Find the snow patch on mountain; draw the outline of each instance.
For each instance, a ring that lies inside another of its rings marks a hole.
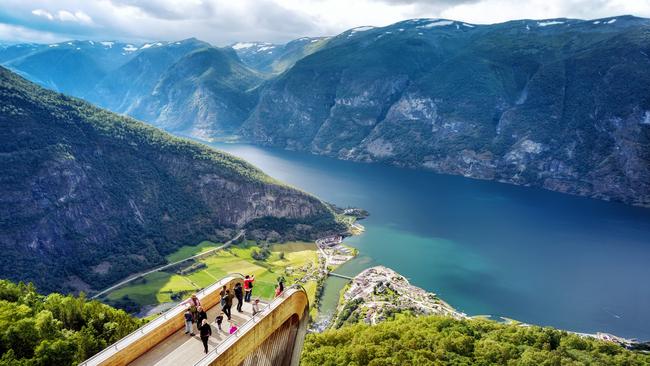
[[[349,33],[348,37],[352,37],[355,33],[367,31],[376,28],[372,26],[359,26],[361,27],[357,27],[350,30],[350,35]]]
[[[236,50],[244,49],[252,47],[256,45],[255,43],[249,43],[241,42],[233,45],[230,47]]]
[[[455,22],[448,20],[436,20],[426,24],[418,26],[416,27],[425,29],[429,28],[445,26],[451,25]]]
[[[111,48],[114,44],[114,42],[110,41],[103,41],[99,43],[106,47]]]
[[[554,25],[564,24],[564,22],[563,21],[559,21],[551,20],[549,21],[543,21],[537,22],[537,25],[541,27],[544,27]]]

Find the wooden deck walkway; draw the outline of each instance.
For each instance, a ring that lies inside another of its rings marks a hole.
[[[193,365],[205,356],[202,343],[196,330],[196,326],[194,326],[195,336],[184,334],[184,328],[178,331],[150,350],[132,362],[130,365],[138,366],[153,365],[160,366],[175,365]],[[212,336],[209,341],[208,351],[210,351],[217,345],[227,338],[230,325],[226,318],[222,324],[222,331],[218,329],[215,320],[221,307],[217,305],[208,310],[208,320],[212,329]],[[237,312],[236,307],[237,300],[233,299],[232,316],[234,323],[239,327],[252,317],[252,303],[243,303],[243,313]],[[265,303],[260,302],[260,309],[267,305]]]

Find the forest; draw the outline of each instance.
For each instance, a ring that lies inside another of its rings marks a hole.
[[[388,320],[373,326],[361,323],[310,335],[306,339],[301,361],[302,366],[367,365],[371,366],[444,365],[526,365],[534,366],[549,365],[650,365],[650,355],[629,351],[616,344],[585,337],[552,328],[499,323],[483,319],[457,320],[448,317],[432,316],[416,317],[400,313],[394,320]]]
[[[76,296],[53,293],[46,296],[39,294],[33,284],[16,283],[0,279],[0,366],[29,366],[74,365],[86,359],[135,330],[142,325],[142,321],[129,315],[122,310],[118,310],[97,301],[89,301],[83,294]]]

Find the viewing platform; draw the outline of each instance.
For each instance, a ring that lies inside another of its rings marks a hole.
[[[244,303],[241,314],[236,309],[237,299],[233,300],[232,319],[239,329],[233,334],[228,334],[229,324],[227,319],[223,320],[221,332],[217,327],[215,319],[220,310],[220,291],[224,285],[231,289],[238,283],[243,283],[243,276],[239,274],[232,274],[198,292],[197,296],[208,313],[208,321],[213,331],[208,343],[209,352],[205,355],[199,335],[191,336],[184,332],[184,313],[187,306],[181,303],[79,365],[82,366],[129,365],[268,365],[298,365],[300,352],[306,331],[309,305],[306,292],[301,286],[289,286],[281,295],[268,303],[260,302],[260,312],[253,316],[251,303]]]

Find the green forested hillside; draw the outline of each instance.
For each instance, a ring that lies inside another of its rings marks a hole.
[[[141,321],[131,317],[123,311],[112,308],[97,301],[88,301],[83,297],[65,296],[55,293],[46,296],[40,295],[32,285],[16,284],[0,279],[0,366],[62,366],[78,364],[141,326]]]
[[[308,335],[302,354],[301,366],[359,366],[363,365],[382,366],[469,365],[525,365],[530,366],[559,365],[650,365],[650,355],[629,351],[615,344],[582,337],[559,330],[534,326],[528,327],[502,324],[487,320],[455,320],[451,318],[432,316],[415,317],[409,316],[399,316],[394,320],[385,321],[374,326],[360,324]]]
[[[45,291],[89,290],[101,288],[131,273],[165,262],[164,256],[180,246],[196,244],[204,240],[220,241],[233,236],[240,227],[251,227],[261,234],[275,230],[287,239],[298,238],[308,239],[320,234],[342,229],[330,207],[314,197],[279,183],[244,161],[202,145],[174,137],[143,123],[96,108],[85,102],[43,89],[0,67],[0,252],[0,278],[31,281]]]

